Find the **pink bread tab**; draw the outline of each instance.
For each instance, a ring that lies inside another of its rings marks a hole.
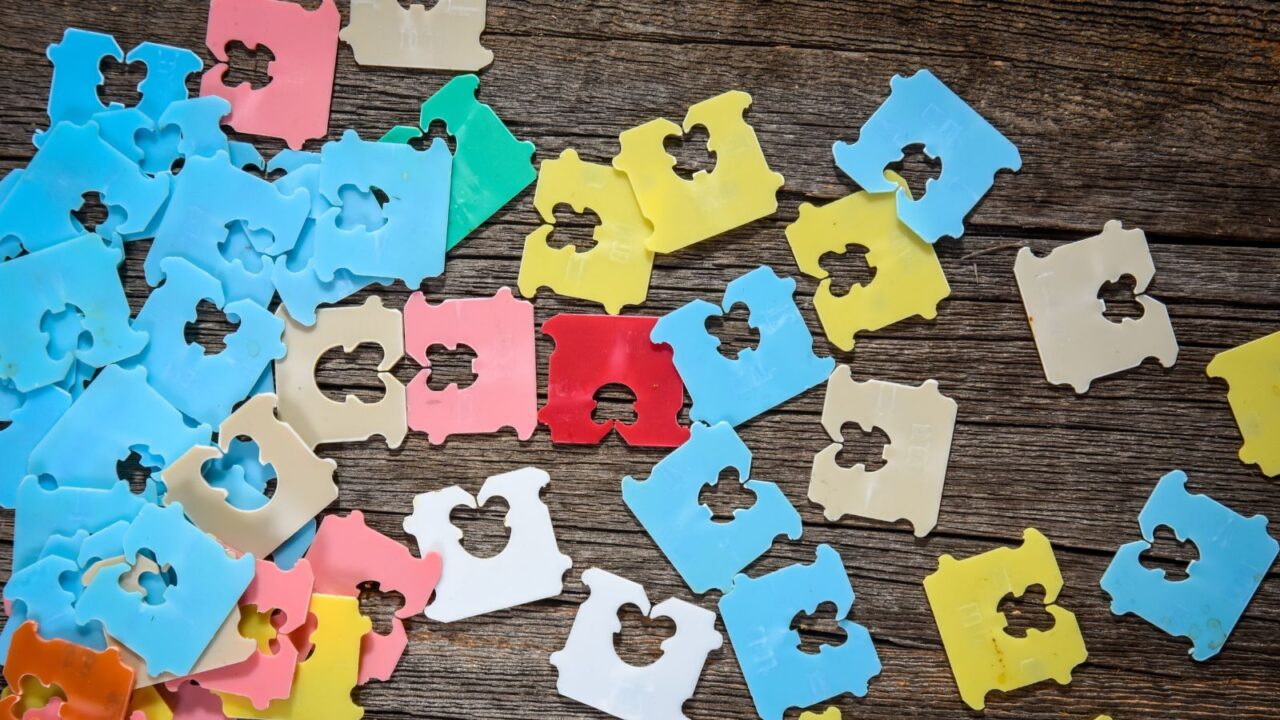
[[[232,110],[223,122],[240,132],[284,139],[292,149],[300,149],[306,140],[327,135],[336,64],[340,15],[334,0],[323,0],[318,8],[308,11],[300,4],[283,0],[210,0],[206,44],[218,62],[202,76],[200,96],[217,95],[229,101]],[[263,87],[254,90],[247,81],[230,88],[223,82],[228,66],[227,46],[237,40],[249,48],[266,48],[275,56],[268,66],[270,81]]]
[[[222,699],[209,690],[196,684],[190,678],[173,681],[163,695],[173,714],[173,720],[226,720],[227,716],[222,710]]]
[[[428,304],[421,292],[412,294],[404,309],[405,343],[407,353],[424,368],[407,386],[408,424],[410,428],[427,433],[430,443],[441,444],[452,434],[494,433],[506,426],[514,427],[520,440],[529,440],[537,426],[537,385],[533,306],[529,302],[515,299],[510,288],[499,288],[492,298],[446,300],[435,305]],[[469,347],[477,354],[472,365],[476,380],[464,390],[452,385],[438,391],[430,389],[427,383],[431,370],[427,350],[437,344],[456,350],[460,344]]]
[[[257,709],[265,709],[271,701],[289,697],[301,650],[290,635],[307,621],[309,604],[315,580],[309,561],[300,559],[291,570],[284,571],[271,561],[256,560],[254,578],[239,602],[241,609],[251,605],[259,612],[280,611],[284,619],[276,628],[275,647],[271,653],[256,652],[243,662],[167,683],[169,690],[178,690],[185,681],[193,680],[205,689],[246,697]]]
[[[393,617],[391,631],[384,635],[371,631],[362,638],[358,683],[362,685],[373,679],[384,681],[389,679],[409,642],[402,620],[423,612],[439,580],[442,568],[440,556],[433,552],[420,559],[416,557],[402,544],[368,527],[361,511],[354,510],[346,516],[329,515],[324,518],[306,557],[315,574],[314,592],[320,594],[359,597],[361,583],[377,581],[381,592],[398,592],[404,597],[404,605]]]

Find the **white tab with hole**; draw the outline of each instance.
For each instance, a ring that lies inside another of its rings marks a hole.
[[[957,413],[957,403],[939,392],[936,380],[929,380],[916,387],[875,380],[854,382],[848,365],[837,366],[828,381],[821,423],[833,442],[814,457],[809,494],[810,500],[822,506],[827,520],[837,520],[847,514],[890,522],[909,519],[916,537],[924,537],[936,526]],[[884,466],[869,473],[861,462],[848,469],[836,462],[843,442],[842,427],[854,421],[865,433],[879,427],[891,441],[883,449]]]
[[[442,575],[435,589],[435,599],[424,611],[427,618],[445,623],[488,613],[559,595],[563,588],[563,574],[573,565],[570,557],[559,551],[548,509],[539,496],[542,489],[550,482],[549,474],[539,468],[528,467],[487,478],[476,498],[459,486],[421,494],[414,499],[414,513],[404,520],[404,530],[416,538],[422,557],[431,552],[439,553],[442,561]],[[460,506],[476,509],[495,496],[503,497],[510,506],[503,523],[509,530],[508,543],[501,553],[489,558],[476,558],[461,545],[462,533],[449,519],[453,509]]]
[[[480,38],[486,23],[486,0],[444,0],[426,5],[414,3],[404,8],[399,0],[352,0],[350,8],[350,23],[339,32],[340,38],[351,46],[357,63],[364,65],[467,71],[477,71],[493,62],[493,52],[483,47]]]
[[[389,372],[404,354],[404,326],[401,312],[383,306],[381,298],[371,295],[363,305],[326,308],[317,311],[314,325],[307,327],[289,317],[281,305],[276,314],[285,321],[284,340],[287,351],[284,357],[275,361],[276,390],[279,397],[278,414],[312,447],[325,443],[365,440],[374,435],[382,436],[391,448],[399,447],[407,431],[406,388]],[[316,378],[317,363],[326,352],[337,347],[350,354],[364,343],[377,344],[382,350],[382,358],[377,368],[377,377],[384,387],[384,397],[377,402],[368,403],[349,393],[341,403],[329,399],[319,388]]]
[[[1179,351],[1166,306],[1144,293],[1156,273],[1143,230],[1122,228],[1120,220],[1107,221],[1101,234],[1055,248],[1047,257],[1039,258],[1026,246],[1016,256],[1014,271],[1046,377],[1053,384],[1070,384],[1077,393],[1085,393],[1093,380],[1138,366],[1146,357],[1154,357],[1166,368],[1174,366]],[[1097,295],[1104,284],[1119,281],[1125,274],[1135,279],[1134,297],[1144,310],[1142,316],[1114,322],[1104,316],[1105,304]]]
[[[580,606],[565,647],[551,655],[550,661],[558,670],[557,690],[563,695],[623,720],[664,720],[686,718],[681,707],[693,695],[709,653],[721,647],[724,639],[715,628],[716,613],[672,597],[652,608],[642,585],[597,568],[590,568],[583,573],[582,582],[590,588],[590,596]],[[622,629],[617,613],[627,604],[636,606],[649,619],[667,617],[676,624],[675,634],[662,642],[662,656],[650,664],[638,667],[619,659],[614,646],[615,637]]]

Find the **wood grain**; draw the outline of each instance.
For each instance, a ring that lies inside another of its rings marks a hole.
[[[1002,177],[968,223],[966,237],[937,245],[953,291],[935,322],[907,321],[861,339],[854,353],[837,352],[824,341],[812,309],[813,280],[800,275],[797,298],[821,347],[854,366],[855,377],[915,383],[934,377],[961,408],[940,522],[930,538],[916,541],[905,526],[850,519],[832,524],[805,499],[811,456],[823,446],[820,387],[747,424],[742,434],[754,452],[753,476],[778,482],[805,518],[803,539],[779,544],[751,569],[752,574],[811,559],[819,542],[840,549],[858,595],[852,617],[872,630],[885,668],[865,699],[839,698],[846,718],[973,717],[960,701],[920,584],[944,552],[963,557],[1018,540],[1024,527],[1035,526],[1053,540],[1067,585],[1059,602],[1078,614],[1091,655],[1067,687],[1048,682],[987,700],[991,718],[1273,718],[1280,681],[1280,584],[1273,569],[1219,658],[1192,663],[1184,640],[1167,637],[1137,618],[1112,616],[1098,581],[1117,545],[1138,537],[1136,516],[1158,477],[1176,466],[1189,472],[1192,486],[1244,513],[1280,516],[1278,485],[1236,459],[1240,440],[1220,382],[1206,379],[1203,368],[1216,352],[1280,329],[1280,174],[1270,156],[1280,139],[1280,25],[1274,5],[1258,2],[1153,3],[941,2],[924,6],[791,0],[575,1],[491,0],[485,44],[497,53],[480,93],[545,160],[574,147],[588,160],[605,161],[616,152],[618,132],[658,115],[679,119],[689,104],[734,87],[754,94],[750,116],[772,165],[787,179],[778,214],[658,261],[645,314],[663,314],[698,296],[717,301],[725,283],[761,263],[797,275],[782,232],[802,202],[827,202],[854,189],[831,162],[831,142],[849,139],[886,95],[890,76],[928,66],[1012,139],[1023,153],[1023,172]],[[411,620],[411,645],[394,678],[356,691],[370,718],[595,717],[597,713],[557,695],[549,654],[562,646],[583,591],[580,572],[595,565],[642,582],[654,599],[691,595],[620,501],[619,482],[624,475],[646,476],[663,451],[628,448],[612,436],[599,447],[552,447],[544,429],[524,444],[510,434],[453,438],[437,447],[415,432],[394,452],[373,442],[324,447],[337,462],[342,495],[333,510],[363,509],[378,529],[407,541],[400,524],[415,494],[457,483],[474,492],[486,476],[532,463],[554,477],[545,495],[564,551],[575,559],[562,597],[451,625]],[[1040,252],[1096,232],[1113,216],[1147,231],[1158,272],[1151,293],[1168,305],[1182,350],[1176,367],[1166,370],[1152,363],[1100,382],[1084,397],[1045,383],[1012,278],[1013,256],[1022,245]],[[15,2],[0,2],[0,170],[20,166],[31,157],[30,133],[44,126],[49,72],[43,49],[71,25],[112,32],[125,48],[148,39],[204,50],[204,2]],[[417,117],[417,106],[450,76],[361,66],[341,46],[329,138],[352,126],[367,137]],[[522,240],[538,223],[527,191],[450,255],[446,275],[425,285],[431,299],[485,296],[516,281]],[[687,714],[696,718],[752,717],[750,699],[728,643],[712,657]],[[324,378],[336,390],[374,390],[369,356],[358,353],[325,363]],[[504,544],[499,514],[478,512],[458,521],[479,550],[497,551]],[[130,245],[124,276],[135,309],[149,291],[140,274],[146,241]],[[538,322],[560,312],[597,312],[590,304],[546,294],[536,297]],[[657,631],[628,621],[624,645],[654,652]],[[839,642],[829,622],[804,623],[806,637]],[[407,289],[376,288],[391,307],[404,304]],[[367,605],[381,623],[394,603],[374,596]],[[205,343],[227,331],[224,322],[198,328]],[[539,338],[540,374],[553,344]],[[406,380],[418,369],[407,359],[397,370]],[[262,139],[264,153],[282,145]]]

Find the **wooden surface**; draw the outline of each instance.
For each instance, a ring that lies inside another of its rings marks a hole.
[[[573,147],[591,161],[611,158],[620,131],[661,114],[677,120],[693,102],[736,87],[754,95],[750,117],[773,168],[786,176],[778,214],[657,262],[645,314],[663,314],[698,296],[718,301],[725,282],[762,263],[797,275],[782,232],[802,201],[830,201],[854,189],[832,164],[831,142],[850,139],[887,94],[889,77],[928,66],[1020,147],[1022,173],[1003,176],[967,224],[966,236],[936,246],[953,289],[936,322],[907,321],[861,339],[855,353],[835,353],[859,377],[914,383],[934,377],[960,407],[940,523],[928,540],[914,540],[907,527],[853,519],[828,523],[806,497],[810,459],[827,442],[818,423],[823,391],[818,387],[742,428],[754,455],[754,476],[778,482],[802,513],[806,529],[800,541],[777,543],[752,574],[811,559],[817,543],[831,543],[841,552],[858,596],[851,617],[871,630],[885,668],[865,699],[838,698],[846,718],[966,718],[920,584],[943,553],[967,556],[1017,541],[1024,527],[1037,527],[1053,541],[1066,585],[1059,602],[1078,614],[1090,653],[1068,687],[1049,682],[987,699],[990,718],[1264,718],[1280,714],[1280,583],[1273,569],[1221,655],[1203,664],[1189,660],[1186,640],[1167,637],[1137,617],[1112,617],[1097,582],[1117,546],[1138,537],[1136,516],[1159,476],[1176,467],[1188,471],[1192,485],[1243,513],[1280,517],[1280,486],[1236,459],[1240,440],[1220,383],[1203,374],[1214,353],[1280,329],[1280,173],[1273,159],[1280,140],[1280,11],[1266,3],[936,3],[925,8],[812,0],[683,0],[679,2],[492,0],[485,42],[497,59],[483,75],[481,94],[545,160]],[[595,717],[594,711],[558,696],[548,655],[562,646],[584,592],[580,572],[595,565],[643,583],[654,600],[690,593],[620,501],[619,480],[628,473],[644,477],[664,451],[627,448],[612,436],[601,447],[553,447],[542,429],[526,444],[510,434],[456,438],[437,448],[416,432],[395,452],[374,442],[325,448],[337,462],[342,495],[334,511],[362,508],[378,528],[402,539],[401,522],[415,494],[457,483],[474,492],[486,476],[532,463],[554,477],[545,495],[562,548],[575,560],[562,597],[450,625],[411,621],[411,645],[394,678],[356,691],[370,718]],[[1152,364],[1097,383],[1085,397],[1046,384],[1011,275],[1017,246],[1039,251],[1095,233],[1112,217],[1146,230],[1158,272],[1151,293],[1168,305],[1182,352],[1175,368]],[[3,2],[0,59],[0,159],[5,171],[29,160],[31,131],[44,126],[49,72],[43,49],[71,25],[112,32],[126,48],[146,39],[197,48],[204,57],[205,2]],[[329,138],[352,126],[367,137],[416,118],[420,102],[450,77],[446,74],[359,67],[341,46]],[[427,283],[430,298],[478,297],[515,282],[523,239],[537,224],[529,189],[451,255],[445,276]],[[713,654],[687,714],[698,719],[752,717],[750,699],[729,645]],[[326,362],[324,380],[336,389],[373,388],[370,353]],[[665,626],[646,627],[628,615],[621,643],[633,661],[654,656]],[[458,522],[482,551],[503,546],[499,513],[469,513]],[[547,294],[536,298],[538,321],[560,312],[599,312],[596,306]],[[125,264],[134,307],[146,296],[140,266],[147,243],[136,243]],[[836,641],[829,611],[805,626],[806,641]],[[801,276],[797,298],[825,352],[810,298],[816,282]],[[110,88],[124,91],[139,77],[111,69]],[[872,460],[880,449],[863,442],[849,460]],[[398,287],[379,292],[397,307],[408,294]],[[552,343],[539,338],[540,378]],[[690,146],[680,156],[705,164],[705,152]],[[389,604],[368,602],[384,623]],[[209,342],[223,326],[214,323],[199,336]],[[406,359],[398,373],[409,378],[417,368]]]

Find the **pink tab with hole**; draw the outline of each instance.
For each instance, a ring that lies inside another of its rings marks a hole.
[[[202,96],[217,95],[229,101],[232,108],[224,123],[241,132],[284,139],[292,149],[300,149],[305,140],[323,137],[327,134],[336,63],[340,15],[334,0],[323,0],[317,9],[309,11],[300,4],[283,0],[210,0],[206,45],[219,62],[202,76],[200,92]],[[251,49],[264,47],[275,56],[268,66],[270,81],[263,87],[254,90],[247,81],[230,88],[223,81],[228,69],[227,44],[238,40]]]
[[[404,606],[393,615],[391,632],[384,635],[372,630],[362,638],[358,685],[373,679],[384,681],[389,679],[408,643],[403,619],[423,612],[441,575],[442,564],[439,554],[429,553],[422,559],[417,558],[402,544],[368,527],[361,511],[355,510],[345,517],[329,514],[321,523],[306,557],[315,574],[315,593],[358,598],[362,582],[377,581],[380,592],[399,592],[404,598]]]
[[[537,425],[537,393],[533,306],[530,302],[514,299],[511,289],[503,287],[492,298],[447,300],[434,306],[427,303],[421,292],[412,294],[404,309],[405,342],[407,353],[424,367],[407,386],[408,424],[410,428],[427,433],[431,444],[441,444],[452,434],[493,433],[507,426],[513,427],[522,441],[530,438]],[[477,353],[471,367],[477,378],[470,386],[461,389],[453,384],[440,391],[430,389],[427,383],[431,370],[427,350],[438,343],[453,351],[463,344]]]
[[[195,680],[205,689],[246,697],[257,709],[266,709],[272,700],[289,697],[301,649],[289,634],[306,623],[314,581],[313,571],[307,560],[301,560],[289,571],[282,570],[273,562],[258,560],[255,564],[255,577],[238,603],[241,608],[252,605],[257,612],[278,611],[283,616],[278,623],[273,616],[276,637],[271,641],[271,652],[258,651],[242,662],[168,683],[168,690],[177,690],[186,680]]]
[[[173,714],[174,720],[226,720],[227,716],[222,710],[222,699],[212,692],[196,684],[190,679],[182,679],[170,683],[163,695]]]

